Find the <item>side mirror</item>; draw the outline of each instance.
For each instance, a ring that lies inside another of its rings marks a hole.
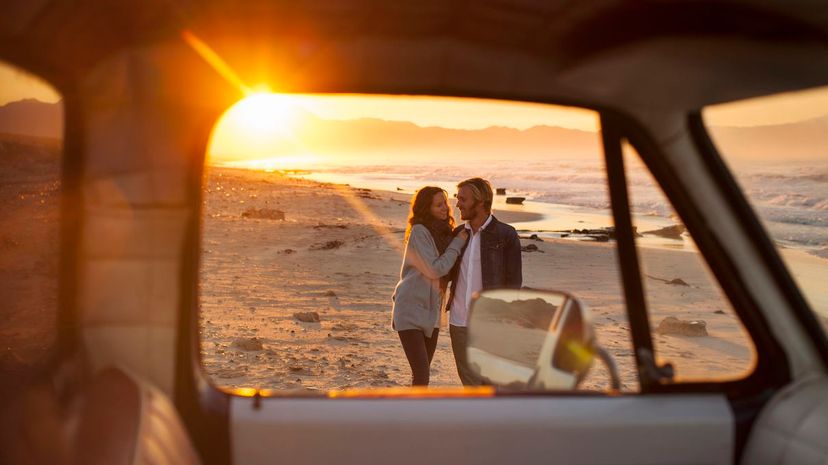
[[[563,292],[522,289],[499,289],[484,291],[472,302],[468,326],[468,339],[467,354],[470,366],[484,382],[498,386],[513,388],[569,390],[574,389],[587,373],[599,349],[595,339],[591,314],[583,303],[572,295]]]

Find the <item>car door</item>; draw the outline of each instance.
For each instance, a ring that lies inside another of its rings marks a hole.
[[[691,191],[694,183],[714,183],[723,173],[710,170],[694,146],[682,146],[682,168],[696,168],[689,177],[674,165],[652,131],[622,114],[601,114],[602,142],[612,209],[620,286],[629,326],[629,346],[622,339],[617,346],[635,368],[634,389],[609,393],[599,379],[592,389],[567,392],[516,392],[488,387],[413,389],[403,388],[330,390],[323,393],[264,390],[254,388],[222,389],[220,394],[200,377],[190,381],[192,390],[201,385],[201,393],[187,398],[202,400],[184,411],[190,422],[199,418],[200,441],[208,461],[253,464],[283,460],[295,463],[322,463],[336,460],[351,463],[415,463],[424,460],[464,463],[579,463],[602,464],[662,463],[691,464],[733,463],[737,459],[754,418],[771,394],[790,379],[785,355],[738,272],[740,263],[715,229],[705,225],[710,208],[696,204]],[[753,364],[735,376],[686,378],[684,368],[663,363],[653,345],[654,334],[641,270],[628,192],[629,187],[623,145],[626,140],[641,154],[645,165],[671,200],[747,334]],[[739,193],[710,192],[726,212]],[[754,268],[753,272],[768,279],[772,270]],[[762,233],[752,230],[731,233]]]

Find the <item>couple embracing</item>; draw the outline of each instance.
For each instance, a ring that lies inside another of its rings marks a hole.
[[[463,385],[478,385],[479,380],[468,364],[466,357],[466,329],[470,304],[475,293],[491,288],[520,288],[522,281],[520,241],[514,228],[497,220],[491,213],[493,194],[490,182],[480,178],[471,178],[458,184],[456,198],[461,217],[467,223],[456,228],[448,202],[448,194],[439,187],[426,186],[416,192],[413,198],[405,236],[406,244],[400,279],[395,289],[393,299],[393,327],[398,333],[412,372],[412,385],[427,386],[429,382],[430,366],[436,347],[440,326],[441,310],[445,294],[449,290],[446,308],[449,313],[451,345],[459,376]]]

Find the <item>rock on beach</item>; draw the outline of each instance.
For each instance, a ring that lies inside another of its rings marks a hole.
[[[706,328],[706,322],[702,320],[681,320],[672,316],[666,318],[660,322],[655,332],[662,335],[674,335],[696,337],[701,337],[708,336]]]
[[[297,312],[293,313],[293,317],[299,321],[303,322],[316,323],[320,322],[320,315],[316,312]]]
[[[278,220],[282,221],[285,220],[285,213],[280,210],[264,208],[258,209],[254,208],[250,208],[246,210],[240,215],[244,218]]]
[[[231,347],[246,351],[259,351],[263,350],[263,345],[260,338],[252,337],[254,338],[247,338],[241,337],[233,340]]]

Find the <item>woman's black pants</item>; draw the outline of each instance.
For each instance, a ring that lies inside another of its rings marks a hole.
[[[439,333],[439,329],[435,328],[430,338],[426,337],[422,330],[416,329],[399,331],[398,333],[406,356],[412,371],[412,386],[426,386],[429,384],[430,372],[430,366],[436,347]]]

